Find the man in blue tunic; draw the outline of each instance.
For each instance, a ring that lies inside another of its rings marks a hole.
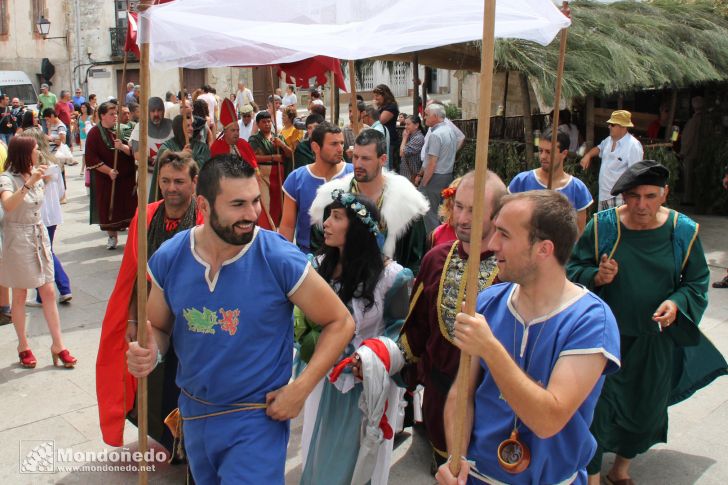
[[[179,359],[177,383],[181,390],[179,405],[185,448],[193,477],[197,483],[283,484],[290,419],[298,415],[307,396],[333,364],[353,335],[354,323],[344,305],[323,279],[315,272],[300,251],[278,234],[256,227],[260,210],[260,190],[252,167],[234,155],[217,156],[206,163],[199,176],[197,204],[204,217],[204,224],[180,233],[162,245],[147,264],[153,282],[148,307],[150,341],[147,349],[131,342],[127,355],[129,371],[136,377],[148,375],[172,343]],[[290,384],[293,350],[293,329],[292,310],[295,303],[310,319],[323,327],[318,346],[305,371]]]
[[[551,152],[552,146],[551,139],[552,135],[551,130],[547,130],[540,138],[539,145],[539,157],[540,167],[532,170],[522,172],[516,175],[509,185],[508,190],[511,194],[531,190],[539,190],[548,188],[549,175],[552,179],[552,188],[566,196],[577,212],[577,224],[580,235],[583,231],[586,223],[586,210],[593,203],[593,199],[586,185],[579,179],[569,174],[564,171],[564,163],[568,154],[570,139],[568,135],[560,131],[557,134],[557,152],[554,164],[551,168]]]
[[[619,334],[614,316],[605,303],[589,291],[568,281],[565,274],[565,266],[577,237],[576,213],[566,197],[556,192],[539,190],[505,196],[494,222],[495,232],[488,245],[497,258],[500,280],[508,282],[490,287],[478,296],[476,317],[461,313],[456,316],[454,342],[462,351],[473,355],[468,395],[475,395],[468,405],[462,446],[469,444],[467,456],[471,463],[462,458],[460,476],[454,478],[446,464],[441,467],[437,477],[441,484],[480,483],[499,484],[566,483],[587,484],[586,466],[595,452],[596,442],[588,430],[605,375],[619,369]],[[453,449],[455,431],[454,412],[458,386],[452,386],[444,415],[449,450]]]

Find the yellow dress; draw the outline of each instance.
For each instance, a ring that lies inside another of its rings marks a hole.
[[[294,151],[297,143],[303,139],[303,130],[299,130],[292,124],[289,128],[283,128],[280,133],[283,137],[286,144]]]

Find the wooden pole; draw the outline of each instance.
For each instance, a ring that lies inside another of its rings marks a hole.
[[[275,87],[273,70],[273,66],[269,66],[269,76],[271,87],[271,116],[274,129],[274,137],[278,137],[279,133],[277,123],[277,110],[275,104]],[[280,151],[277,145],[274,144],[276,153],[281,159],[281,163],[277,164],[277,169],[280,191],[280,202],[281,212],[284,204],[283,181],[283,171],[284,165]],[[273,164],[271,167],[271,175],[272,171]]]
[[[568,28],[561,29],[559,57],[555,89],[555,93],[553,105],[553,114],[551,140],[551,158],[549,171],[547,188],[551,190],[553,181],[553,168],[555,164],[557,152],[557,140],[562,83],[566,49],[567,44]],[[562,12],[565,16],[570,17],[570,10],[567,2],[565,0],[562,7]],[[568,147],[561,147],[561,149],[568,149]]]
[[[418,56],[416,53],[413,57],[412,67],[413,79],[413,111],[412,115],[418,115],[419,113],[418,105],[419,91],[419,61]]]
[[[470,315],[475,315],[475,306],[479,288],[478,281],[480,267],[481,239],[484,210],[484,195],[486,182],[490,123],[494,57],[494,37],[496,0],[484,0],[483,39],[482,44],[478,120],[475,171],[475,188],[473,213],[470,248],[466,272],[465,312]],[[469,388],[471,356],[465,352],[461,352],[458,372],[456,381],[457,397],[455,412],[455,433],[451,454],[454,458],[450,462],[450,470],[456,477],[460,470],[460,457],[466,454],[464,439],[467,404],[471,399]]]
[[[502,110],[503,108],[502,117],[502,123],[501,127],[500,134],[501,139],[505,138],[506,126],[506,117],[507,105],[509,86],[509,75],[510,71],[506,69],[504,77],[504,86],[502,102]]]
[[[147,310],[147,281],[146,276],[147,254],[147,201],[148,151],[148,125],[149,121],[148,104],[150,89],[149,44],[145,42],[140,45],[140,107],[141,111],[139,137],[138,183],[137,190],[138,202],[137,233],[138,237],[137,258],[137,312],[138,328],[137,339],[140,347],[148,348],[148,338],[155,338],[146,334]],[[143,457],[148,448],[148,410],[147,377],[138,379],[137,401],[138,417],[139,449]],[[148,484],[148,478],[145,463],[142,458],[139,469],[139,484],[144,485]],[[140,32],[146,33],[149,29],[149,22],[143,15],[139,15]],[[142,13],[150,6],[149,0],[143,0],[139,6]]]
[[[112,181],[108,220],[109,224],[113,219],[113,213],[115,190],[116,178]],[[116,138],[121,140],[120,127],[120,118],[122,109],[125,101],[125,97],[119,100],[119,107],[117,112],[116,133]],[[124,51],[124,57],[122,73],[122,79],[121,86],[124,87],[125,81],[128,57],[128,52]],[[117,171],[118,159],[118,150],[114,149],[114,153],[113,170]]]
[[[527,165],[530,168],[533,162],[534,157],[533,132],[533,127],[531,111],[531,104],[529,84],[527,75],[522,72],[518,73],[522,106],[523,125],[525,146],[525,154]]]
[[[586,131],[585,135],[586,149],[589,150],[594,146],[595,130],[595,100],[594,96],[586,96]]]
[[[427,106],[427,90],[429,85],[430,73],[429,67],[425,66],[424,69],[424,78],[421,84],[422,87],[421,100],[423,108],[423,113]]]
[[[353,114],[352,119],[352,131],[355,137],[359,134],[359,122],[358,117],[359,113],[358,110],[356,94],[356,80],[355,65],[353,60],[349,60],[348,65],[350,80],[350,103],[352,106],[352,110]]]
[[[330,90],[330,107],[331,111],[330,116],[331,123],[338,126],[338,119],[335,118],[335,111],[334,107],[335,103],[335,91],[334,76],[334,72],[330,70],[328,78]]]
[[[190,140],[186,130],[186,122],[187,116],[185,115],[186,103],[186,99],[184,85],[184,71],[183,67],[178,69],[179,80],[180,90],[179,88],[180,99],[178,100],[180,103],[180,113],[183,117],[183,130],[185,142],[185,146],[189,144]],[[156,187],[152,189],[156,191]]]
[[[664,138],[665,142],[669,142],[672,143],[672,129],[674,122],[676,110],[677,102],[677,98],[678,92],[677,88],[673,88],[671,94],[670,109],[669,113],[668,122],[665,128]]]

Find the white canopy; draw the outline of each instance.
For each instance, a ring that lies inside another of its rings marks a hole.
[[[479,0],[269,0],[177,0],[152,7],[141,15],[152,22],[148,33],[141,30],[138,38],[150,43],[150,63],[192,68],[277,64],[296,61],[317,55],[353,60],[391,54],[413,52],[440,46],[482,39],[483,1]],[[546,45],[570,22],[550,0],[498,0],[496,6],[495,35],[499,38],[520,38]]]

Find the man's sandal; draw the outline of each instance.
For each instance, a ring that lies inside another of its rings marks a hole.
[[[728,288],[728,276],[727,276],[722,279],[722,280],[715,282],[712,284],[713,288]]]
[[[609,485],[635,485],[635,482],[630,478],[616,480],[609,477],[609,475],[605,475],[607,476],[604,476],[605,482]]]

